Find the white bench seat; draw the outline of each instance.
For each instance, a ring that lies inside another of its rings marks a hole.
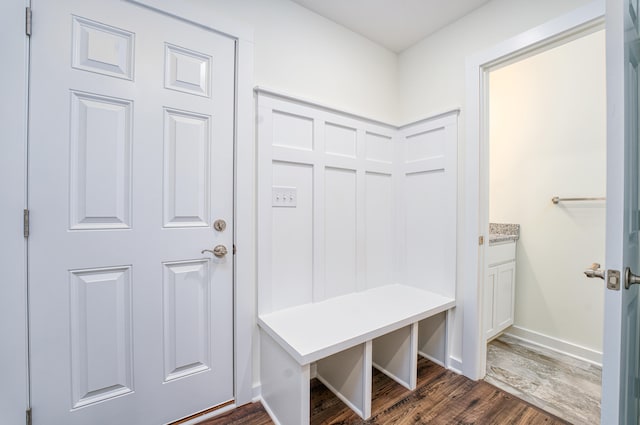
[[[394,284],[332,298],[322,302],[306,304],[264,315],[259,317],[259,326],[282,346],[300,365],[305,365],[406,326],[449,309],[455,305],[455,299],[404,285]]]
[[[419,321],[455,307],[455,299],[412,287],[394,284],[332,298],[321,302],[302,305],[259,316],[258,321],[261,331],[261,376],[263,401],[273,417],[280,425],[309,423],[309,394],[310,364],[317,362],[318,378],[364,419],[370,417],[371,395],[371,366],[375,366],[408,388],[415,388],[417,353],[417,325]],[[379,342],[380,348],[374,348],[376,338]]]

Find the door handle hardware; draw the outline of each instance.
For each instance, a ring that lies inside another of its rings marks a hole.
[[[587,268],[584,272],[585,276],[589,278],[596,278],[596,277],[604,280],[605,278],[605,272],[604,270],[600,270],[600,266],[602,266],[598,263],[593,263],[590,268]]]
[[[212,254],[218,258],[221,258],[226,256],[228,252],[227,248],[223,245],[216,245],[213,250],[207,249],[202,250],[201,252],[203,255],[206,251]]]
[[[640,276],[636,275],[632,273],[630,268],[628,266],[625,270],[625,289],[630,289],[631,285],[636,284],[640,284]]]

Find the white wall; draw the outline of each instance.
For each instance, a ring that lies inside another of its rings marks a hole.
[[[465,61],[467,56],[486,49],[504,40],[519,34],[590,2],[590,0],[493,0],[476,10],[430,36],[400,54],[398,60],[398,88],[402,122],[409,122],[450,109],[463,106],[465,101]],[[459,127],[464,130],[464,124]]]
[[[604,263],[605,229],[605,202],[571,202],[555,205],[549,200],[554,196],[568,197],[601,196],[605,194],[606,166],[606,98],[605,75],[605,36],[603,30],[494,71],[490,73],[490,221],[495,222],[520,223],[521,231],[517,254],[515,326],[602,353],[602,328],[605,284],[601,281],[587,279],[581,272],[593,262]]]
[[[450,109],[465,106],[465,61],[468,56],[484,51],[507,39],[515,36],[591,2],[590,0],[492,0],[487,4],[428,37],[400,54],[398,58],[398,87],[401,122],[409,122]],[[465,110],[462,108],[459,120],[458,159],[458,205],[463,205],[464,197],[464,167],[463,161],[465,154]],[[462,334],[463,322],[460,310],[456,309],[452,321],[452,358],[462,360]],[[462,232],[458,231],[458,258],[460,260],[464,246],[461,240]],[[464,295],[462,285],[458,285],[457,299],[458,305],[462,304]],[[464,217],[463,212],[458,212],[458,230],[463,229]],[[458,276],[462,275],[462,261],[458,261]]]
[[[311,100],[384,122],[397,123],[398,119],[396,76],[397,55],[390,51],[347,29],[288,0],[187,0],[193,3],[205,3],[212,13],[224,15],[234,20],[248,24],[254,29],[255,57],[255,84]]]

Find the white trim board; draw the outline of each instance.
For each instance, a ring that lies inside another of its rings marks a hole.
[[[592,349],[560,339],[545,335],[541,333],[530,330],[514,325],[506,330],[504,334],[512,337],[531,345],[537,346],[598,366],[602,367],[602,353]]]
[[[445,368],[447,368],[446,367],[445,363],[435,357],[428,354],[420,350],[418,351],[418,355],[436,364]]]
[[[177,2],[170,0],[125,0],[160,12],[195,23],[235,39],[253,43],[254,32],[252,27],[246,24],[219,14],[213,14],[208,10],[204,11],[199,4],[191,2]]]
[[[562,40],[567,40],[579,33],[588,32],[604,24],[605,4],[603,0],[597,0],[578,9],[467,58],[466,63],[466,139],[464,143],[464,196],[458,210],[465,211],[462,227],[461,242],[462,249],[460,258],[462,262],[460,282],[464,299],[458,300],[464,309],[463,322],[462,369],[465,376],[475,380],[483,378],[486,371],[486,343],[483,333],[482,295],[483,283],[483,271],[486,267],[484,251],[487,245],[478,246],[478,237],[483,236],[487,241],[489,220],[488,209],[488,168],[480,165],[488,163],[487,111],[487,74],[491,68],[530,53],[534,50],[546,48]]]
[[[262,86],[257,86],[253,89],[256,94],[293,102],[299,104],[319,109],[324,111],[338,114],[346,117],[364,121],[368,123],[385,127],[396,131],[405,129],[407,127],[416,125],[438,119],[453,114],[460,114],[460,107],[445,109],[441,112],[430,115],[426,118],[399,125],[384,122],[363,116],[362,115],[327,105],[308,99],[287,93],[283,91],[273,89]]]

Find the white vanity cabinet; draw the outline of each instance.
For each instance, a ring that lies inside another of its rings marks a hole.
[[[488,340],[498,335],[514,323],[515,282],[516,258],[516,242],[511,240],[490,245],[487,250],[488,260],[488,265],[485,276],[484,301],[484,326],[486,339]]]

